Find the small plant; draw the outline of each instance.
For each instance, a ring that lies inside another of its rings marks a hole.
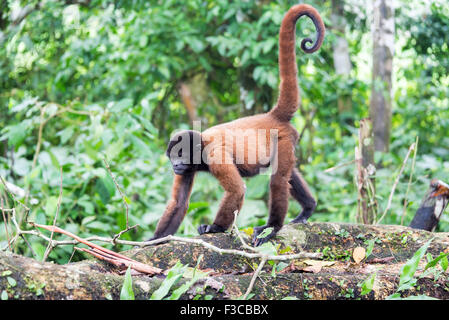
[[[374,273],[366,279],[360,284],[361,290],[361,295],[366,295],[370,293],[372,291],[374,284],[376,276],[376,273]]]
[[[199,280],[207,276],[209,274],[198,270],[199,263],[201,262],[203,256],[202,254],[199,258],[196,266],[193,270],[191,276],[187,273],[190,271],[187,264],[185,266],[178,261],[175,266],[170,269],[165,279],[157,290],[153,292],[150,300],[177,300],[185,293]],[[164,299],[166,297],[170,290],[183,276],[191,279],[173,291],[171,295]]]
[[[428,299],[436,299],[425,295],[410,296],[406,298],[401,298],[401,292],[404,291],[409,290],[415,286],[417,282],[417,278],[414,277],[416,271],[418,267],[419,263],[424,256],[433,238],[432,238],[416,251],[412,258],[407,261],[402,268],[400,276],[399,286],[395,293],[387,297],[387,299],[421,299],[419,300]],[[435,262],[432,260],[430,266],[435,265],[439,260]]]
[[[348,231],[342,228],[342,229],[339,230],[335,232],[335,235],[339,236],[343,238],[349,238],[350,234]]]
[[[120,296],[120,300],[134,300],[135,298],[134,292],[132,287],[132,283],[131,270],[129,266],[126,272],[125,277],[125,278],[121,291]]]

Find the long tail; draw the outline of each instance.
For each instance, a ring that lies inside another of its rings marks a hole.
[[[313,21],[317,32],[317,37],[314,44],[309,48],[306,44],[314,42],[309,38],[303,39],[301,43],[301,49],[307,53],[313,53],[321,47],[325,32],[325,26],[317,10],[310,5],[302,4],[291,7],[284,17],[281,26],[279,36],[279,51],[280,87],[280,94],[276,106],[271,110],[271,114],[276,118],[282,121],[290,121],[299,106],[299,91],[297,79],[297,67],[295,49],[295,38],[296,22],[301,16],[306,15]]]

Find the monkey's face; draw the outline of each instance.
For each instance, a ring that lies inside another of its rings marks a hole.
[[[198,132],[190,130],[186,130],[178,133],[173,136],[170,141],[166,153],[170,160],[175,174],[182,175],[190,174],[196,171],[201,163],[201,134]]]

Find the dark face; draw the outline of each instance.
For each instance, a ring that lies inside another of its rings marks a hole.
[[[175,174],[180,175],[184,175],[192,173],[196,171],[201,163],[201,136],[199,132],[189,130],[180,132],[173,136],[170,141],[166,153],[170,160]]]

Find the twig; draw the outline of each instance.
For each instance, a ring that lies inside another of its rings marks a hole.
[[[35,169],[40,151],[42,143],[43,130],[46,124],[52,119],[66,112],[68,112],[80,115],[91,115],[91,113],[84,111],[80,111],[72,109],[70,105],[68,106],[63,106],[56,103],[52,102],[47,104],[41,108],[40,119],[36,148],[33,159],[31,170],[32,171]],[[48,105],[53,105],[57,106],[60,110],[59,110],[45,119],[44,117],[46,109]],[[26,193],[25,198],[25,203],[27,203],[30,192],[31,186],[29,183]],[[28,218],[29,209],[25,217]]]
[[[323,171],[326,173],[332,172],[333,171],[339,168],[350,165],[356,162],[355,158],[354,160],[349,161],[344,163],[339,164],[333,167],[329,168]]]
[[[234,212],[234,215],[233,228],[242,245],[242,247],[248,250],[255,252],[259,252],[258,250],[253,247],[250,246],[246,243],[241,235],[240,231],[239,231],[237,226],[236,223],[238,212],[236,209]]]
[[[24,235],[22,233],[20,236],[24,241],[27,245],[31,252],[34,258],[38,257],[37,256],[36,252],[34,250],[30,244],[26,239]]]
[[[7,239],[8,245],[11,252],[12,250],[10,243],[10,239],[8,229],[8,225],[7,220],[5,214],[6,209],[4,207],[4,203],[3,196],[0,195],[1,207],[2,214],[4,222],[5,227],[5,231]]]
[[[6,191],[13,200],[13,201],[18,203],[28,212],[30,211],[30,207],[29,209],[25,204],[18,200],[16,198],[12,192],[9,189],[5,181],[1,175],[0,176],[0,180],[4,186]]]
[[[243,298],[245,301],[252,290],[256,280],[258,276],[259,275],[268,259],[267,260],[267,256],[264,256],[261,260],[258,267],[254,273],[246,292],[245,293],[243,297]]]
[[[315,253],[301,252],[296,254],[278,255],[268,255],[261,253],[252,253],[240,250],[232,249],[225,249],[219,248],[201,239],[189,238],[183,238],[175,236],[170,235],[156,240],[144,242],[135,242],[133,243],[142,246],[152,245],[169,241],[174,241],[187,243],[191,243],[200,245],[220,254],[230,254],[237,255],[252,259],[257,258],[261,258],[266,256],[268,260],[277,260],[275,261],[285,260],[307,258],[317,259],[318,258],[322,258],[322,253]]]
[[[386,215],[391,205],[393,196],[397,185],[404,169],[406,163],[409,157],[411,152],[415,149],[416,143],[413,143],[410,147],[403,162],[399,172],[397,175],[392,189],[388,200],[387,206],[384,212],[380,218],[375,224],[379,224],[383,219]]]
[[[115,235],[114,236],[112,239],[112,243],[115,244],[118,238],[120,238],[122,234],[123,234],[129,231],[130,230],[135,228],[139,226],[139,224],[136,224],[136,225],[129,227],[128,227],[125,229],[121,231]]]
[[[131,229],[138,227],[139,225],[137,224],[133,226],[129,227],[129,207],[127,203],[125,195],[124,195],[115,179],[115,178],[112,173],[109,165],[105,157],[103,160],[108,172],[121,196],[123,203],[125,207],[126,219],[126,228],[114,236],[112,240],[114,244],[119,237],[124,233],[125,233]]]
[[[104,259],[102,260],[110,261],[107,259],[112,259],[121,265],[122,264],[126,266],[126,267],[130,266],[137,271],[149,274],[158,274],[162,272],[162,270],[158,268],[147,265],[132,259],[119,253],[110,250],[90,242],[56,226],[49,226],[37,224],[33,223],[34,226],[45,229],[49,231],[60,233],[68,236],[94,249],[86,251],[89,252],[97,257],[100,256]],[[80,249],[85,251],[87,250],[82,248]]]
[[[418,148],[419,136],[417,136],[415,142],[416,146],[414,152],[411,169],[409,180],[405,196],[404,201],[403,212],[401,218],[401,225],[403,225],[403,222],[406,214],[406,210],[408,203],[408,194],[411,186],[414,170],[416,161],[416,157]]]
[[[124,240],[116,240],[117,244],[122,244],[127,245],[144,247],[145,246],[157,244],[169,241],[198,244],[220,254],[232,254],[241,256],[252,259],[267,256],[267,260],[277,260],[275,261],[285,260],[307,258],[318,259],[322,257],[322,253],[315,253],[301,252],[296,254],[278,255],[268,255],[261,253],[252,253],[235,249],[223,249],[209,243],[201,239],[191,238],[186,238],[170,235],[168,236],[150,241],[141,242]],[[54,241],[54,245],[71,245],[79,243],[85,243],[91,241],[100,241],[109,243],[113,243],[111,238],[97,237],[95,236],[83,239],[64,230],[57,227],[36,224],[29,221],[30,224],[50,231],[55,227],[55,232],[59,232],[67,235],[76,240],[72,241]],[[20,232],[24,234],[31,234],[39,236],[48,241],[49,238],[33,230]],[[118,254],[112,251],[108,250],[108,252],[118,255]],[[99,246],[90,243],[98,248]],[[126,256],[120,255],[122,257]]]
[[[62,171],[62,167],[60,167],[60,186],[59,184],[60,190],[57,205],[57,209],[53,222],[53,226],[57,226],[56,225],[57,218],[59,214],[62,197],[62,190],[63,192],[62,183],[63,176]],[[46,261],[47,258],[53,248],[52,242],[53,244],[53,239],[54,231],[51,232],[50,240],[47,247],[43,257],[43,261]]]

